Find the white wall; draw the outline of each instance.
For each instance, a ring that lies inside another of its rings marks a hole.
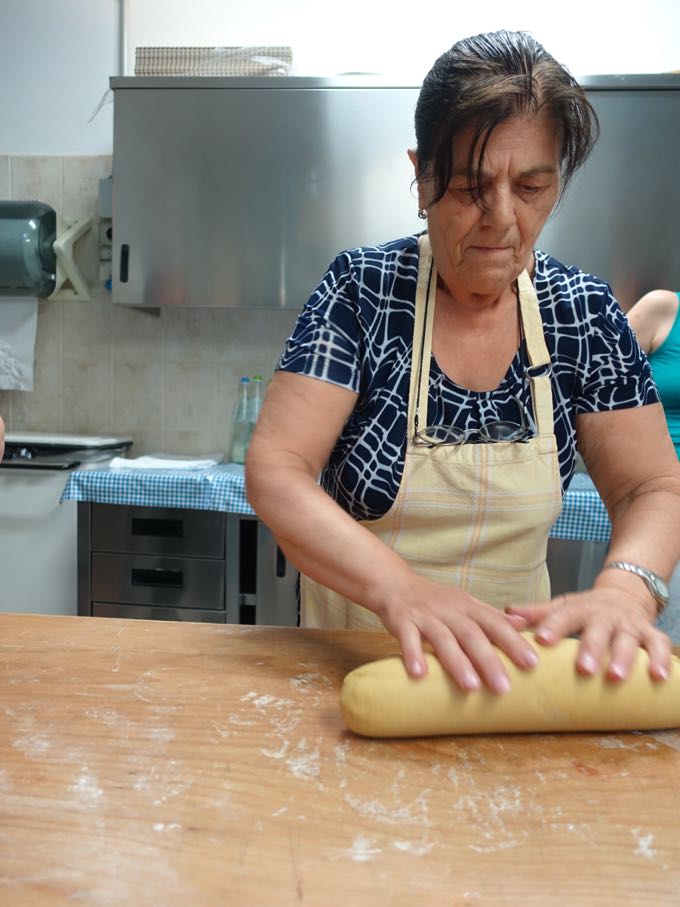
[[[159,0],[0,0],[0,154],[97,154],[112,152],[112,105],[107,103],[90,123],[92,113],[108,87],[108,77],[119,73],[120,38],[119,15],[121,2],[127,11],[127,70],[133,75],[136,45],[230,45],[281,44],[293,47],[293,75],[330,75],[351,71],[375,72],[418,83],[438,54],[464,35],[501,28],[531,30],[555,57],[577,74],[661,72],[680,68],[680,5],[674,0],[648,0],[644,3],[627,0],[567,0],[556,4],[545,0],[486,0],[482,3],[435,0],[420,4],[411,0]]]
[[[326,75],[355,70],[395,74],[421,81],[436,56],[460,38],[481,32],[503,28],[530,30],[554,56],[576,73],[653,72],[680,68],[680,14],[676,0],[559,0],[487,0],[481,1],[445,0],[328,0],[191,0],[191,22],[186,15],[187,0],[129,0],[129,60],[133,63],[134,45],[195,45],[289,44],[293,49],[296,75]]]
[[[112,108],[109,104],[92,122],[88,122],[108,86],[109,75],[117,73],[119,64],[119,0],[0,0],[0,154],[93,154],[112,153]]]

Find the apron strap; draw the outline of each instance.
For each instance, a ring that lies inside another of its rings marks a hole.
[[[518,276],[518,284],[521,315],[530,365],[534,368],[550,364],[550,358],[545,341],[543,327],[538,302],[532,282],[526,270]]]
[[[437,274],[432,257],[430,241],[426,233],[418,238],[419,252],[418,276],[415,302],[414,327],[408,410],[407,437],[409,441],[413,429],[416,411],[423,422],[419,429],[425,429],[427,420],[429,379],[434,313],[436,298]]]
[[[545,340],[539,305],[533,284],[526,270],[518,276],[518,285],[521,317],[525,335],[527,352],[531,370],[529,377],[533,406],[538,436],[552,436],[554,432],[554,415],[550,374],[550,357]],[[532,374],[535,370],[540,371],[538,375]]]

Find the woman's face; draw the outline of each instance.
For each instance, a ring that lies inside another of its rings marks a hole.
[[[428,210],[428,230],[434,257],[440,278],[455,298],[464,299],[472,295],[500,295],[524,269],[533,266],[532,252],[536,240],[558,197],[560,185],[559,150],[553,122],[545,110],[536,116],[515,117],[500,124],[492,133],[487,146],[483,169],[484,208],[476,201],[465,172],[472,130],[462,133],[455,146],[454,171],[447,193],[431,207],[429,201],[433,194],[431,181],[419,181],[419,205]],[[415,153],[408,153],[415,166]]]

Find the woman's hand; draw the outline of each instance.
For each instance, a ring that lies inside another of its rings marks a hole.
[[[582,674],[590,677],[605,668],[607,677],[614,681],[624,680],[630,674],[639,648],[645,649],[649,656],[649,675],[653,680],[662,681],[669,677],[671,662],[671,641],[666,635],[654,627],[648,601],[619,588],[598,587],[587,591],[558,596],[549,603],[523,607],[519,606],[506,609],[507,616],[524,618],[534,629],[536,641],[549,647],[568,635],[579,634],[581,639],[575,668]]]
[[[423,677],[426,671],[426,663],[423,654],[423,640],[429,642],[444,668],[463,691],[473,691],[485,686],[495,693],[506,693],[510,688],[510,679],[494,647],[499,647],[520,669],[532,669],[538,662],[538,655],[532,646],[517,630],[527,625],[522,616],[512,617],[458,589],[414,576],[407,589],[401,588],[387,604],[372,608],[392,635],[399,641],[407,671],[413,678]]]
[[[669,576],[677,560],[680,531],[680,466],[670,437],[661,403],[655,403],[604,412],[581,413],[576,416],[578,446],[589,473],[606,507],[612,526],[607,556],[608,562],[623,561],[641,564],[662,576]],[[536,640],[548,645],[569,634],[581,634],[581,643],[577,663],[578,670],[589,676],[603,668],[612,680],[624,679],[630,673],[638,648],[645,648],[649,656],[649,675],[656,680],[664,680],[670,672],[670,640],[653,626],[656,612],[655,601],[640,578],[621,570],[604,569],[596,576],[593,589],[556,598],[550,608],[511,608],[510,613],[526,617],[536,628]]]

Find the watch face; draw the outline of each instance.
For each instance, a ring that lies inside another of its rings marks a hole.
[[[655,584],[661,597],[667,600],[669,597],[669,592],[667,584],[659,577],[655,577]]]

